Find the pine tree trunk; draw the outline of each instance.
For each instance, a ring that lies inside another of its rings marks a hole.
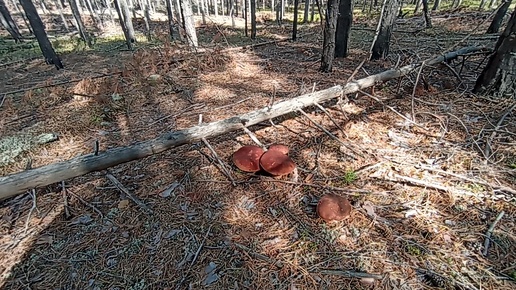
[[[54,2],[59,12],[60,17],[62,21],[66,31],[69,31],[69,27],[66,19],[63,13],[63,8],[62,4],[60,0],[54,0]],[[0,0],[1,1],[3,0]]]
[[[339,9],[339,14],[337,23],[336,34],[336,38],[335,57],[347,57],[348,51],[348,42],[351,30],[353,18],[353,0],[340,0]]]
[[[256,25],[256,0],[250,0],[251,16],[251,39],[255,40],[256,38],[257,29]]]
[[[184,21],[183,23],[186,36],[188,44],[192,47],[194,48],[198,47],[198,41],[196,32],[195,28],[195,24],[193,16],[191,4],[191,0],[183,0],[179,3],[181,3],[181,8]]]
[[[328,0],[325,20],[325,24],[323,46],[323,50],[320,70],[324,72],[331,72],[335,53],[335,38],[337,21],[339,9],[339,0]]]
[[[19,31],[19,29],[12,17],[4,1],[5,0],[0,0],[0,21],[3,27],[6,29],[16,42],[21,42],[23,37]]]
[[[439,8],[440,4],[440,0],[435,0],[434,3],[433,8],[432,6],[432,11],[437,11]]]
[[[294,0],[294,14],[293,25],[292,40],[295,41],[297,40],[297,32],[298,14],[298,10],[299,0]]]
[[[504,17],[507,13],[508,9],[512,2],[512,0],[506,0],[503,4],[498,10],[495,15],[486,33],[498,33]]]
[[[90,38],[87,31],[86,31],[76,0],[68,0],[70,5],[71,10],[76,22],[76,26],[82,39],[84,40],[87,45],[91,47],[92,45]]]
[[[119,17],[119,21],[125,36],[127,46],[129,50],[133,49],[132,45],[135,41],[134,30],[132,23],[132,20],[129,8],[126,0],[114,0],[115,8]]]
[[[371,60],[376,60],[384,58],[388,55],[389,51],[389,45],[394,23],[397,15],[399,4],[399,0],[385,0],[383,5],[381,14],[376,34],[373,43],[371,50]]]
[[[45,58],[47,64],[53,64],[58,70],[64,68],[61,60],[55,52],[50,41],[49,40],[47,35],[42,21],[34,5],[31,0],[20,0],[20,4],[21,4],[23,8],[36,37],[40,48]]]
[[[304,7],[303,24],[306,24],[308,22],[310,4],[310,0],[305,0],[304,3],[305,6]]]
[[[431,17],[430,19],[429,11],[428,0],[422,0],[423,7],[423,11],[426,25],[426,28],[432,28]]]
[[[514,68],[516,67],[516,8],[512,14],[507,26],[499,38],[495,47],[495,51],[491,56],[485,68],[478,78],[475,85],[473,92],[477,93],[488,94],[499,96],[511,96],[514,98],[516,90],[516,72]]]

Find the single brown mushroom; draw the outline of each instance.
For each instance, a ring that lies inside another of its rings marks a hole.
[[[275,176],[279,176],[286,175],[294,171],[296,165],[292,159],[288,156],[278,151],[273,150],[269,150],[262,155],[260,159],[260,165],[263,170]]]
[[[268,150],[271,151],[271,150],[281,152],[283,154],[288,155],[289,151],[289,147],[285,145],[281,144],[274,144],[270,146]]]
[[[236,166],[241,170],[247,172],[256,172],[260,170],[260,159],[264,152],[264,150],[257,146],[250,145],[246,145],[237,150],[233,155],[233,161]]]
[[[352,208],[350,202],[345,198],[337,195],[331,194],[325,194],[319,201],[316,209],[318,216],[322,218],[325,222],[340,221],[344,219],[349,216]]]

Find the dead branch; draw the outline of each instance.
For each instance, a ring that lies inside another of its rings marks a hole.
[[[372,278],[378,280],[384,279],[383,278],[383,276],[378,274],[372,274],[364,272],[349,271],[343,270],[322,270],[318,272],[318,274],[329,275],[335,275],[344,277],[349,278]]]
[[[260,109],[226,119],[200,125],[178,131],[168,132],[154,139],[143,141],[130,146],[114,148],[94,154],[80,156],[64,161],[24,171],[6,176],[0,177],[0,200],[8,198],[27,191],[29,189],[47,185],[71,178],[83,175],[91,172],[98,171],[120,164],[147,157],[179,146],[196,142],[204,138],[213,137],[254,125],[297,110],[333,99],[343,95],[352,93],[409,74],[422,64],[411,64],[398,69],[392,69],[354,81],[350,81],[344,85],[339,85],[323,90],[307,94]],[[482,47],[466,47],[426,61],[426,65],[433,65],[469,53],[489,50]]]
[[[483,254],[485,256],[489,255],[488,254],[488,252],[492,234],[497,223],[501,220],[505,213],[504,211],[503,211],[499,213],[495,220],[491,225],[488,230],[486,234],[486,240],[485,238]]]
[[[116,187],[130,199],[134,202],[148,214],[152,214],[152,210],[142,201],[137,197],[135,196],[117,180],[113,175],[108,173],[106,176]]]

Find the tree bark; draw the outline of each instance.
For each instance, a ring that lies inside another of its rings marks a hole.
[[[180,2],[184,23],[183,21],[184,28],[188,43],[191,47],[196,48],[198,47],[198,41],[196,32],[195,28],[195,24],[193,16],[191,4],[191,0],[183,0]]]
[[[299,0],[294,0],[294,14],[293,25],[292,40],[295,41],[297,40],[297,30],[298,16],[298,12]]]
[[[353,18],[353,0],[340,0],[339,9],[339,14],[337,23],[336,34],[336,38],[335,57],[347,57],[348,51],[348,42],[351,30]]]
[[[431,17],[430,19],[429,9],[428,0],[422,0],[423,7],[423,11],[426,24],[426,28],[432,28]]]
[[[61,60],[54,50],[51,43],[48,38],[42,21],[34,5],[31,0],[20,0],[20,4],[21,4],[26,14],[33,31],[37,39],[40,48],[47,64],[53,64],[58,70],[64,68]]]
[[[257,29],[256,24],[257,26],[256,19],[256,0],[250,0],[250,4],[251,28],[251,39],[255,40],[256,38]]]
[[[85,28],[84,23],[81,16],[78,5],[76,1],[77,0],[68,0],[70,5],[71,10],[76,22],[76,26],[78,30],[81,37],[90,48],[92,45],[90,38]]]
[[[2,25],[9,33],[12,36],[16,43],[20,42],[24,39],[23,38],[16,23],[13,19],[4,1],[5,0],[0,0],[0,21]]]
[[[254,125],[291,112],[347,94],[353,93],[392,79],[404,76],[417,70],[422,64],[411,64],[398,69],[393,69],[355,81],[350,82],[344,85],[339,85],[320,91],[315,92],[277,103],[270,107],[267,107],[238,116],[177,131],[170,132],[151,140],[143,141],[128,147],[120,147],[101,152],[97,155],[92,154],[76,157],[69,160],[56,163],[5,176],[0,177],[0,201],[27,191],[32,188],[44,186],[95,171],[99,171],[123,163],[147,157],[186,144],[198,141],[204,138],[213,137]],[[424,65],[434,65],[447,60],[451,60],[460,56],[483,50],[483,48],[475,47],[466,47],[426,61]]]
[[[398,0],[384,0],[380,18],[375,37],[371,50],[371,60],[376,60],[384,58],[388,55],[389,51],[389,45],[394,23],[395,22],[398,10],[399,2]]]
[[[308,21],[310,6],[310,0],[305,0],[304,3],[305,6],[304,7],[303,24],[306,24]]]
[[[440,0],[435,0],[432,8],[432,11],[437,11],[439,8],[440,4]]]
[[[516,8],[512,14],[507,26],[499,38],[495,46],[495,50],[476,82],[473,92],[485,94],[491,94],[497,96],[515,96],[516,88],[516,72],[514,68],[516,67]]]
[[[132,50],[132,44],[136,41],[135,36],[134,27],[133,29],[131,14],[126,0],[114,0],[115,8],[119,17],[119,21],[125,36],[127,46],[129,50]]]
[[[501,26],[502,21],[508,10],[508,9],[512,2],[512,0],[505,0],[505,1],[496,13],[489,27],[488,28],[486,33],[498,33]]]
[[[320,70],[324,72],[331,72],[332,70],[333,62],[335,54],[335,38],[337,21],[339,9],[339,0],[328,0],[325,22],[322,57],[321,62],[321,66]]]

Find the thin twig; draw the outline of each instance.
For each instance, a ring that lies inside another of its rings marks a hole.
[[[314,120],[307,114],[301,109],[298,109],[298,111],[302,114],[308,119],[318,128],[328,135],[330,137],[338,142],[355,153],[356,154],[362,157],[364,157],[362,155],[354,151],[353,148],[349,148],[348,144],[347,144],[334,135],[326,129],[321,125]],[[345,153],[343,153],[350,157],[354,159],[356,159],[356,157]]]
[[[414,122],[416,122],[415,118],[414,103],[414,99],[416,91],[419,81],[422,71],[422,70],[425,65],[425,61],[423,61],[419,69],[416,77],[416,81],[412,91],[411,100],[411,120]]]
[[[241,244],[233,242],[232,244],[238,248],[245,251],[250,255],[258,259],[264,260],[265,261],[269,263],[274,265],[279,268],[283,267],[283,263],[282,262],[271,258],[262,254],[254,252],[249,248]]]
[[[28,214],[25,225],[24,235],[27,234],[29,224],[31,216],[34,210],[35,209],[37,208],[36,193],[35,189],[31,189],[30,194],[32,198],[32,206]]]
[[[72,191],[68,189],[64,189],[68,192],[74,197],[78,199],[80,202],[89,207],[95,212],[102,218],[104,217],[101,211],[94,206],[94,205],[89,203],[83,199],[78,195],[76,194]]]
[[[494,139],[496,135],[498,130],[501,126],[506,117],[516,108],[516,103],[514,103],[511,107],[506,110],[506,111],[501,117],[498,121],[491,135],[487,140],[484,152],[484,156],[490,156],[491,154],[491,144]]]
[[[327,115],[334,124],[343,134],[347,139],[348,137],[348,136],[344,131],[342,128],[331,115],[325,108],[316,102],[314,102],[315,107],[316,106]]]
[[[208,229],[206,233],[194,256],[190,264],[190,266],[191,268],[197,259],[203,247],[210,232],[213,225],[214,224],[211,224]]]
[[[254,133],[244,126],[242,126],[243,131],[247,133],[251,139],[253,141],[259,146],[263,148],[263,149],[267,149],[266,148],[259,140]]]
[[[69,209],[68,196],[67,194],[65,180],[61,181],[62,193],[64,206],[65,218],[68,219],[69,219],[71,215]]]
[[[340,276],[348,278],[372,278],[378,280],[379,280],[383,279],[383,275],[373,274],[368,273],[364,272],[349,271],[343,270],[322,270],[318,272],[316,272],[317,274],[328,275],[333,275]]]
[[[504,211],[501,211],[498,215],[495,220],[491,225],[488,230],[486,234],[486,238],[484,244],[484,246],[483,255],[486,256],[488,255],[489,246],[490,246],[491,237],[495,227],[500,220],[501,220],[505,213]]]
[[[232,177],[231,173],[227,168],[224,162],[220,159],[218,155],[214,149],[207,140],[206,138],[201,138],[202,141],[205,145],[212,153],[213,156],[217,161],[219,163],[220,169],[224,175],[228,176],[227,177],[231,182],[233,186],[237,186],[236,185],[234,178]],[[199,117],[199,125],[202,124],[202,114],[200,114]]]
[[[346,83],[350,82],[362,67],[366,60],[365,58],[355,69],[352,73],[348,78],[346,82]]]
[[[364,91],[360,90],[359,89],[360,92],[378,102],[395,113],[396,114],[405,120],[422,129],[426,131],[428,131],[430,130],[421,125],[406,117],[402,114],[397,111],[392,107],[385,104],[383,101],[376,97]]]
[[[467,181],[474,183],[488,186],[495,190],[505,191],[516,195],[516,190],[509,187],[508,186],[494,185],[488,182],[471,178],[458,174],[426,166],[422,165],[420,165],[415,167],[421,169],[435,172],[446,175],[451,176]]]
[[[107,173],[106,176],[116,187],[130,199],[146,212],[151,215],[153,212],[146,204],[137,197],[134,195],[117,180],[116,177],[109,173]]]

